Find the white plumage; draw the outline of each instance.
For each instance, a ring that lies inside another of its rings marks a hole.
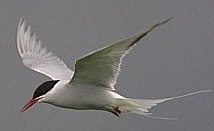
[[[25,21],[21,20],[18,27],[17,32],[17,46],[18,52],[21,58],[24,65],[31,69],[41,73],[48,76],[54,80],[68,80],[72,78],[73,72],[67,67],[63,61],[62,61],[56,56],[51,52],[47,51],[45,47],[42,47],[41,41],[37,40],[36,35],[31,33],[31,29],[29,25],[25,31],[26,27]]]
[[[166,23],[172,19],[168,19],[151,26],[147,31],[131,36],[127,38],[114,43],[109,46],[105,47],[93,52],[86,55],[78,60],[75,65],[75,70],[74,72],[69,69],[62,60],[61,60],[51,52],[46,50],[46,48],[42,46],[40,41],[36,39],[36,35],[31,33],[31,29],[29,25],[27,28],[24,20],[20,21],[17,31],[17,46],[18,52],[21,58],[24,65],[31,69],[41,73],[50,77],[54,81],[49,81],[44,83],[38,87],[34,93],[33,98],[23,107],[22,111],[24,111],[34,104],[38,102],[48,103],[59,107],[83,110],[91,109],[108,111],[118,116],[123,112],[130,112],[161,119],[169,119],[151,116],[149,109],[156,105],[165,101],[183,97],[204,92],[208,92],[211,90],[205,90],[192,93],[180,96],[170,98],[150,100],[142,99],[138,99],[126,98],[119,94],[114,91],[115,90],[114,86],[117,82],[117,78],[119,75],[121,63],[124,57],[136,44],[139,41],[157,27]]]

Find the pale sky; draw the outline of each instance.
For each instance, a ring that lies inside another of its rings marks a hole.
[[[19,20],[23,17],[32,28],[44,45],[62,59],[73,69],[73,65],[77,59],[85,54],[131,35],[145,30],[152,25],[173,16],[172,21],[154,31],[138,43],[138,44],[124,60],[121,73],[116,86],[117,92],[127,97],[140,98],[162,98],[175,96],[205,89],[214,89],[214,0],[149,0],[84,0],[39,0],[0,0],[0,58],[1,62],[0,67],[0,82],[1,86],[0,91],[0,131],[66,131],[185,131],[212,131],[214,128],[214,107],[213,103],[214,97],[213,92],[175,100],[161,104],[151,110],[155,116],[170,117],[175,117],[180,120],[175,121],[159,120],[133,114],[123,114],[120,119],[107,112],[99,111],[79,111],[59,108],[46,104],[39,104],[28,110],[24,113],[19,112],[21,108],[32,95],[37,86],[50,79],[42,75],[27,69],[21,62],[16,49],[16,31]]]

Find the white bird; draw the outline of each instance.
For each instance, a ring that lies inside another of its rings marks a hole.
[[[23,112],[36,103],[48,103],[60,107],[81,110],[102,110],[110,112],[119,117],[122,112],[129,112],[139,114],[146,116],[153,117],[149,109],[155,106],[159,103],[170,100],[187,96],[204,92],[208,92],[212,90],[204,90],[175,97],[160,99],[139,99],[127,98],[115,92],[115,88],[114,87],[117,81],[119,74],[122,60],[127,53],[145,36],[157,27],[166,23],[172,19],[168,19],[152,26],[146,31],[121,40],[111,45],[88,54],[76,61],[74,72],[69,69],[66,64],[51,52],[46,50],[46,48],[41,45],[41,43],[31,31],[30,26],[26,26],[26,22],[24,20],[20,20],[17,31],[17,49],[23,63],[26,67],[48,76],[53,80],[47,81],[40,85],[35,91],[32,98],[21,110]],[[167,119],[169,118],[156,117],[154,118]]]

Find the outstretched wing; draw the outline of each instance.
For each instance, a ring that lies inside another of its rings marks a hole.
[[[157,27],[166,23],[171,20],[171,18],[159,23],[158,23],[154,25],[145,32],[137,34],[115,43],[109,46],[103,48],[97,51],[91,53],[80,59],[76,62],[75,67],[74,75],[70,83],[73,82],[77,82],[83,84],[88,84],[106,87],[107,88],[111,88],[109,89],[114,90],[114,85],[116,84],[119,73],[122,60],[125,55],[129,53],[129,52],[136,44],[139,40],[140,40],[150,32]]]
[[[51,52],[47,51],[45,47],[43,47],[40,41],[38,41],[35,34],[32,34],[30,26],[26,27],[25,21],[24,20],[20,20],[17,31],[17,49],[20,56],[24,65],[29,68],[36,71],[48,76],[54,80],[69,80],[71,79],[73,75],[73,71],[72,71],[67,67],[63,61],[62,61],[56,56]]]

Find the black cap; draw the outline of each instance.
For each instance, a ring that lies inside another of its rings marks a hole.
[[[52,89],[59,80],[54,80],[50,81],[47,81],[43,83],[38,87],[37,87],[35,91],[34,90],[33,99],[34,99],[45,94]]]

